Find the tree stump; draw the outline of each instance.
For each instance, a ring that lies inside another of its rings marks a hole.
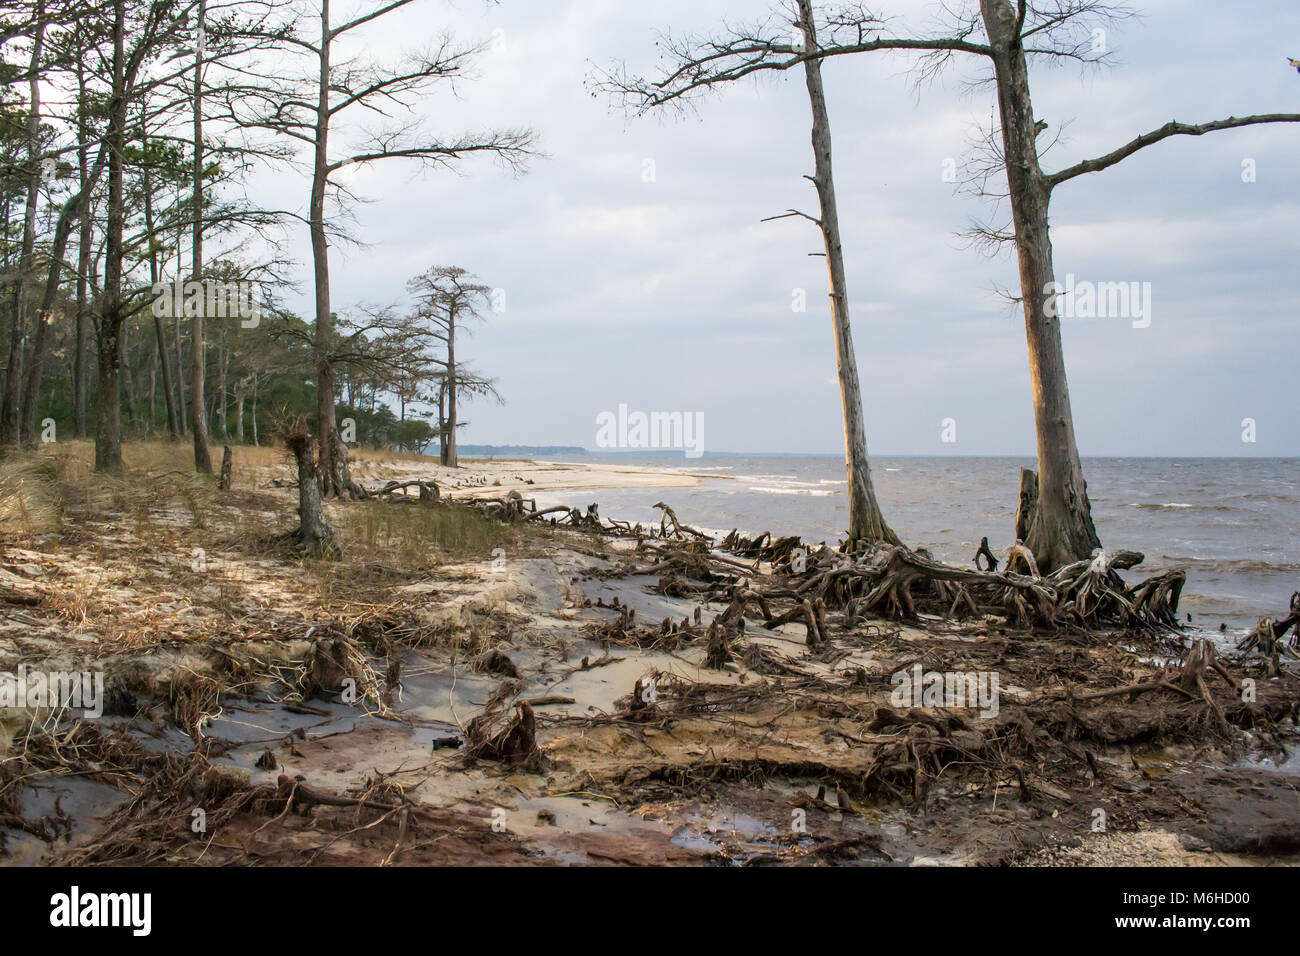
[[[218,486],[218,490],[229,490],[231,485],[232,455],[231,446],[227,444],[223,446],[223,457],[219,475]]]
[[[333,533],[325,518],[315,462],[313,455],[313,438],[303,422],[297,422],[287,428],[281,435],[295,459],[297,467],[299,495],[299,526],[291,535],[297,547],[316,557],[337,554],[339,549],[334,540]]]

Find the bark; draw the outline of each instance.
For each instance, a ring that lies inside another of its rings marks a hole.
[[[1017,14],[1009,0],[980,0],[981,11],[993,52],[1004,153],[1018,256],[1036,426],[1038,467],[1037,504],[1025,529],[1024,541],[1044,574],[1089,555],[1100,545],[1092,519],[1074,431],[1058,316],[1050,292],[1054,277],[1048,217],[1051,185],[1040,166],[1036,146],[1037,131],[1032,107],[1025,54],[1017,33]]]
[[[446,385],[445,380],[439,384],[438,403],[439,440],[440,456],[440,462],[445,464],[446,460],[446,426],[445,407]]]
[[[228,350],[226,344],[226,330],[223,325],[219,338],[218,353],[218,378],[216,404],[221,439],[225,442],[228,438],[227,403],[227,384]]]
[[[334,318],[330,308],[328,249],[324,218],[325,196],[329,173],[328,159],[330,48],[329,0],[321,0],[321,34],[319,50],[318,98],[314,136],[313,178],[310,202],[309,219],[314,276],[316,313],[315,326],[317,373],[317,441],[319,448],[319,477],[323,494],[334,496],[349,494],[352,484],[346,462],[346,452],[338,432],[335,413],[335,371],[330,353],[334,331]]]
[[[298,547],[317,557],[336,551],[332,531],[325,518],[312,447],[313,443],[312,436],[305,426],[295,428],[284,436],[286,443],[296,460],[299,492],[299,526],[291,536]]]
[[[23,397],[22,432],[22,444],[28,448],[36,448],[38,432],[36,427],[37,409],[45,358],[47,329],[51,320],[58,291],[68,242],[74,225],[78,220],[86,218],[90,195],[99,180],[107,157],[106,150],[102,146],[88,178],[79,191],[64,203],[57,220],[46,282],[41,301],[36,311],[32,355]]]
[[[223,445],[223,456],[219,474],[218,486],[219,490],[229,490],[231,486],[232,456],[232,450],[229,444]]]
[[[23,369],[23,353],[26,342],[26,321],[29,308],[28,291],[34,255],[37,210],[41,177],[40,122],[40,73],[45,27],[43,0],[37,0],[34,16],[36,27],[29,67],[29,111],[26,125],[27,141],[28,180],[18,277],[15,285],[10,345],[2,407],[0,407],[0,442],[6,445],[17,445],[20,440],[21,425]]]
[[[865,435],[860,384],[852,339],[846,280],[833,176],[831,135],[821,74],[821,59],[805,60],[806,81],[813,119],[812,142],[816,165],[814,179],[820,205],[820,226],[825,243],[838,369],[843,408],[850,517],[848,547],[853,550],[864,544],[900,544],[899,540],[886,523],[876,499],[871,478]],[[811,0],[799,0],[800,17],[806,49],[818,49]]]
[[[127,423],[138,428],[140,424],[139,405],[139,395],[133,372],[130,347],[130,327],[124,314],[119,332],[120,350],[120,373],[125,413]]]
[[[126,138],[125,23],[125,0],[114,0],[112,91],[108,106],[108,127],[106,135],[108,154],[109,188],[107,216],[105,281],[97,316],[97,338],[99,378],[95,452],[96,471],[118,472],[122,470],[121,445],[121,420],[119,374],[121,357],[121,330],[123,321],[122,284],[124,211],[123,206],[123,156]]]
[[[165,327],[162,317],[155,312],[154,321],[167,417],[169,439],[174,442],[179,440],[181,428],[176,405],[176,395],[173,389],[173,381],[167,353]],[[143,198],[146,232],[150,240],[150,271],[151,283],[155,284],[160,281],[161,274],[157,251],[153,246],[154,227],[151,178],[147,166],[142,171]]]
[[[454,306],[448,318],[448,334],[447,338],[448,364],[446,396],[447,400],[447,419],[442,456],[442,462],[446,467],[458,468],[457,437],[457,387],[455,349],[455,314]]]
[[[77,281],[77,312],[75,336],[74,374],[74,430],[76,439],[84,439],[87,435],[88,351],[91,318],[88,299],[93,234],[89,198],[91,192],[85,189],[89,179],[89,152],[90,130],[85,118],[87,106],[85,74],[81,59],[78,57],[77,72],[79,94],[78,105],[78,144],[79,186],[87,195],[87,207],[79,222]]]
[[[245,392],[247,381],[247,377],[242,377],[237,380],[235,388],[236,414],[236,441],[241,444],[245,444],[244,418],[245,400]]]
[[[204,338],[202,309],[192,319],[191,362],[191,401],[194,454],[196,472],[211,475],[212,467],[204,394]],[[193,102],[193,141],[194,159],[192,193],[192,258],[191,267],[194,281],[202,281],[203,256],[202,241],[203,228],[202,217],[203,194],[202,187],[203,159],[202,126],[202,79],[203,57],[202,45],[196,42],[196,53]],[[206,7],[205,0],[200,0],[197,21],[199,31],[204,29]]]
[[[184,338],[181,318],[178,314],[174,322],[174,340],[175,366],[177,374],[176,388],[178,419],[182,433],[188,432],[188,423],[189,419],[187,398],[188,392],[185,376],[185,364],[183,358],[183,348]],[[178,266],[177,277],[183,275],[178,260]]]

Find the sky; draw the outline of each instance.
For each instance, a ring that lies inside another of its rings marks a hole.
[[[618,408],[702,415],[706,452],[843,453],[843,431],[825,268],[816,227],[802,219],[760,221],[793,208],[814,212],[809,106],[801,72],[730,84],[701,101],[692,113],[629,117],[588,88],[593,72],[623,61],[633,72],[654,73],[658,32],[702,32],[763,17],[767,0],[550,0],[420,1],[357,32],[356,48],[380,61],[443,31],[492,45],[477,61],[473,80],[422,98],[414,112],[423,126],[449,138],[474,129],[531,127],[544,154],[518,176],[482,158],[434,174],[398,159],[348,172],[344,184],[365,201],[352,209],[351,231],[360,244],[330,249],[335,310],[406,301],[405,281],[432,265],[459,265],[504,294],[504,312],[490,312],[457,351],[476,371],[495,377],[505,404],[477,401],[463,409],[461,443],[596,446],[598,415]],[[1300,456],[1296,369],[1300,273],[1300,124],[1276,124],[1166,140],[1108,170],[1064,183],[1052,198],[1052,238],[1061,283],[1138,282],[1150,290],[1147,317],[1067,318],[1061,323],[1078,445],[1086,456]],[[863,384],[868,449],[879,455],[1032,455],[1035,444],[1023,314],[996,294],[1019,281],[1010,250],[992,258],[970,248],[958,234],[995,210],[944,179],[992,119],[995,106],[982,61],[955,60],[940,80],[917,89],[906,57],[869,54],[834,58],[824,67],[856,355]],[[1059,140],[1043,159],[1050,171],[1102,154],[1172,119],[1191,123],[1256,113],[1300,112],[1300,76],[1285,60],[1300,55],[1300,8],[1291,0],[1248,0],[1226,7],[1203,0],[1153,0],[1105,37],[1118,61],[1111,67],[1037,66],[1030,71],[1036,114]],[[257,174],[252,194],[305,210],[310,181],[280,169]],[[284,303],[309,317],[310,257],[305,226],[290,230],[285,250],[299,262],[299,288],[282,290]],[[928,22],[930,3],[881,0],[900,30]],[[332,134],[341,151],[364,127],[346,123]],[[801,289],[808,309],[793,310]]]

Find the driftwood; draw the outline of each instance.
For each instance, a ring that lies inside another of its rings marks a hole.
[[[672,531],[671,536],[675,538],[683,538],[689,535],[711,544],[714,538],[689,526],[681,524],[672,508],[662,501],[655,503],[652,507],[662,512],[660,526],[660,537],[669,537],[668,526],[671,525]]]
[[[472,758],[503,762],[513,765],[521,765],[526,769],[541,771],[544,761],[536,740],[536,719],[532,706],[526,701],[518,701],[514,706],[516,713],[507,720],[504,710],[490,708],[472,720],[467,728],[468,752]]]
[[[916,608],[910,587],[919,580],[951,582],[964,587],[977,586],[990,586],[1000,591],[1003,597],[1002,605],[1018,618],[1029,618],[1045,624],[1053,623],[1056,598],[1056,590],[1043,579],[1006,572],[974,571],[942,564],[899,546],[889,550],[877,570],[877,582],[862,604],[863,611],[884,611],[887,616],[915,617]]]
[[[1283,654],[1292,657],[1297,656],[1296,649],[1300,644],[1300,592],[1294,592],[1290,601],[1290,613],[1277,621],[1265,616],[1260,618],[1255,629],[1237,643],[1237,649],[1245,653],[1256,650],[1266,661],[1266,672],[1271,676],[1276,676],[1280,667],[1280,659]],[[1288,630],[1294,630],[1289,643],[1285,638]]]
[[[401,501],[414,500],[405,494],[406,489],[414,487],[419,489],[418,501],[422,504],[429,504],[439,501],[441,497],[441,492],[435,480],[431,479],[419,479],[402,482],[391,481],[381,488],[376,490],[363,490],[365,498],[387,498]]]

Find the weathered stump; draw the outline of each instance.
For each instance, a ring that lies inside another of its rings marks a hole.
[[[223,456],[219,475],[218,486],[219,490],[229,490],[231,485],[232,455],[232,448],[227,444],[223,446]]]

